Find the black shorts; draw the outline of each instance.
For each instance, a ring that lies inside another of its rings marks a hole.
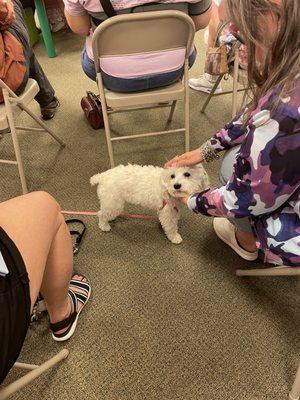
[[[15,362],[19,355],[30,323],[30,302],[29,281],[24,262],[21,255],[13,241],[11,240],[0,226],[0,250],[10,274],[0,278],[0,384],[4,379],[8,372]]]

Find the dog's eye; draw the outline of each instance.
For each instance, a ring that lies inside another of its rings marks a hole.
[[[188,172],[185,172],[184,175],[185,177],[189,177],[192,175]]]
[[[175,178],[175,174],[172,174],[171,177],[171,179],[174,179]]]

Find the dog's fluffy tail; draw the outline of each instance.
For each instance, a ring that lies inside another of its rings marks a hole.
[[[93,176],[90,179],[90,183],[92,186],[96,185],[100,183],[100,180],[101,174],[97,174]]]

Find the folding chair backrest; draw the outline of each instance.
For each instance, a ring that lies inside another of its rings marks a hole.
[[[99,57],[123,55],[162,51],[171,49],[186,48],[186,58],[189,56],[193,43],[195,28],[193,21],[189,16],[179,11],[171,10],[169,11],[160,11],[126,14],[116,16],[108,19],[99,25],[96,29],[93,36],[93,52],[95,60],[96,71],[99,72]]]

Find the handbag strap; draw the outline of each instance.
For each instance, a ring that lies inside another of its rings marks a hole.
[[[230,23],[230,21],[220,21],[220,22],[217,28],[216,35],[215,43],[215,47],[218,47],[219,39],[221,34],[224,27]]]
[[[109,18],[114,16],[117,15],[117,14],[110,0],[100,0],[101,6],[102,6],[103,10],[107,16]]]
[[[70,230],[70,234],[73,236],[75,236],[75,240],[73,243],[73,254],[77,254],[79,250],[79,246],[81,242],[86,230],[86,226],[84,222],[82,220],[76,219],[70,219],[65,221],[67,225],[77,223],[77,224],[81,224],[83,228],[81,232],[77,230]]]

